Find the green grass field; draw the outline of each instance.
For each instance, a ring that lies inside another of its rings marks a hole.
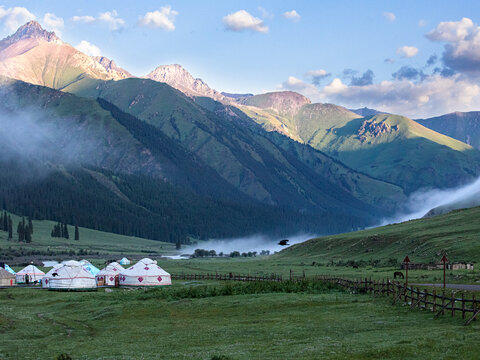
[[[60,354],[67,353],[75,359],[344,359],[443,359],[476,358],[479,324],[465,327],[459,318],[443,317],[434,321],[433,314],[393,305],[385,298],[374,298],[369,295],[355,295],[333,289],[312,293],[268,293],[197,298],[163,299],[142,290],[130,291],[120,289],[110,293],[102,291],[87,293],[61,293],[29,289],[0,290],[0,359],[53,359]],[[176,282],[175,287],[179,288],[194,285]]]

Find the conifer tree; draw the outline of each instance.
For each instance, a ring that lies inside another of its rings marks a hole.
[[[32,234],[33,236],[33,225],[31,217],[28,217],[28,228],[31,236]]]
[[[75,229],[74,240],[79,240],[79,229],[77,225],[75,225]]]
[[[8,231],[8,220],[6,211],[4,211],[3,216],[3,229],[4,231]]]
[[[63,236],[65,239],[69,239],[69,236],[67,224],[64,224],[64,236]]]
[[[19,242],[23,242],[24,240],[24,226],[22,221],[20,221],[17,227],[18,240]]]
[[[13,224],[12,220],[10,216],[8,216],[8,239],[11,240],[13,239]]]
[[[24,227],[24,239],[26,243],[31,243],[32,239],[32,236],[30,228],[28,224]]]

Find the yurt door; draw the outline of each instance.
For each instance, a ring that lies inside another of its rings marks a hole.
[[[116,275],[115,278],[115,287],[118,287],[119,285],[119,275]]]

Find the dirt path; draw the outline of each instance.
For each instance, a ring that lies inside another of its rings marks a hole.
[[[459,290],[472,291],[480,291],[480,285],[464,284],[446,284],[446,288]],[[443,284],[412,284],[412,285],[416,286],[420,286],[439,287],[443,287]]]

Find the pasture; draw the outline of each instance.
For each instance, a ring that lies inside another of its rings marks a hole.
[[[118,289],[108,293],[102,289],[89,293],[58,293],[35,289],[0,289],[0,359],[53,359],[60,354],[69,354],[74,359],[311,359],[319,358],[332,359],[405,359],[412,358],[435,359],[476,358],[480,322],[464,328],[460,319],[445,317],[433,320],[433,314],[393,305],[385,297],[374,298],[370,295],[351,294],[335,287],[322,287],[295,292],[280,292],[263,288],[262,293],[243,289],[241,284],[237,292],[225,291],[226,284],[214,282],[176,282],[173,287],[146,291]],[[169,295],[164,292],[172,292],[177,295]],[[215,291],[204,290],[214,287]]]

